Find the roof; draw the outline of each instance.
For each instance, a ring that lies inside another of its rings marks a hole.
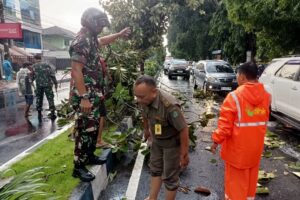
[[[52,44],[47,42],[48,41],[43,40],[43,49],[46,50],[56,51],[61,50],[61,49]]]
[[[49,35],[47,36],[53,35],[62,36],[67,38],[74,39],[76,35],[76,34],[71,31],[68,30],[57,26],[52,26],[54,27],[48,27],[50,28],[43,29],[43,35]]]
[[[33,55],[29,53],[24,50],[23,49],[16,46],[11,46],[9,49],[9,54],[13,56],[31,56]],[[0,48],[3,52],[4,51],[4,47],[3,44],[0,44]]]

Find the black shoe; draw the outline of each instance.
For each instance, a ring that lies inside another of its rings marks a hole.
[[[55,120],[57,116],[55,114],[51,114],[50,117],[51,120]]]
[[[99,157],[95,156],[92,156],[88,158],[88,160],[87,164],[92,165],[101,165],[105,163],[106,163],[106,159],[104,160]]]
[[[89,182],[95,179],[95,175],[93,174],[83,166],[84,167],[74,167],[72,176],[76,178],[78,178],[82,181],[85,182]]]
[[[55,111],[51,111],[50,118],[51,120],[55,120],[57,116],[56,117]]]

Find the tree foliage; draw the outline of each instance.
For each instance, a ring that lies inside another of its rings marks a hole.
[[[140,51],[140,55],[144,61],[149,55],[148,50],[153,47],[159,47],[163,44],[163,39],[162,35],[166,32],[167,20],[168,7],[165,7],[162,0],[135,0],[131,1],[113,0],[105,0],[99,2],[104,8],[112,17],[112,25],[114,30],[120,30],[125,27],[129,27],[132,29],[132,33],[130,39],[132,43],[132,50]]]
[[[256,33],[257,39],[258,57],[271,57],[280,56],[289,53],[296,53],[300,51],[300,39],[299,35],[300,29],[300,1],[296,0],[255,0],[251,1],[243,0],[225,0],[227,11],[228,9],[229,19],[235,23],[243,26],[247,30],[245,31]]]
[[[246,61],[246,43],[245,45],[246,37],[246,33],[244,27],[235,24],[228,19],[228,14],[225,5],[221,3],[210,22],[211,27],[209,33],[210,36],[213,37],[213,41],[212,45],[210,49],[221,49],[223,55],[229,62],[233,64],[237,64]]]
[[[193,60],[205,59],[210,57],[210,47],[212,42],[212,38],[208,35],[210,28],[210,23],[211,18],[217,7],[216,1],[186,1],[185,4],[181,2],[175,6],[170,16],[168,34],[168,45],[169,49],[173,56],[186,59]]]

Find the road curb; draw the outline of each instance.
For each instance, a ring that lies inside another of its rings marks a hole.
[[[106,164],[100,165],[96,165],[91,167],[90,170],[95,176],[96,177],[93,181],[89,182],[80,182],[78,186],[74,189],[69,200],[96,200],[100,198],[101,192],[105,190],[109,182],[109,173],[113,171],[112,170],[115,165],[114,160],[114,156],[112,153],[111,149],[105,149],[100,157],[108,159],[107,160]]]
[[[109,174],[113,169],[115,165],[115,160],[113,155],[111,149],[105,149],[100,157],[107,160],[104,165],[96,165],[91,167],[90,169],[93,174],[97,177],[92,182],[86,183],[81,181],[78,186],[74,189],[71,195],[70,200],[97,200],[100,196],[101,192],[106,188],[109,182]],[[4,171],[17,162],[21,160],[25,157],[30,154],[42,145],[55,138],[74,126],[74,123],[70,123],[60,130],[55,131],[55,132],[37,143],[24,151],[7,162],[0,166],[0,171]]]
[[[54,139],[55,138],[67,130],[71,128],[74,124],[75,123],[70,123],[61,129],[56,131],[52,134],[43,139],[34,145],[24,151],[18,155],[13,158],[2,165],[0,167],[0,171],[4,171],[4,170],[9,168],[10,166],[24,158],[24,157],[28,155],[37,148],[41,146],[43,144],[50,140]]]

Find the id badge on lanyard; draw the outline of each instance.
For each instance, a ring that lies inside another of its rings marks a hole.
[[[162,129],[161,124],[155,124],[155,135],[161,135],[162,133]]]

